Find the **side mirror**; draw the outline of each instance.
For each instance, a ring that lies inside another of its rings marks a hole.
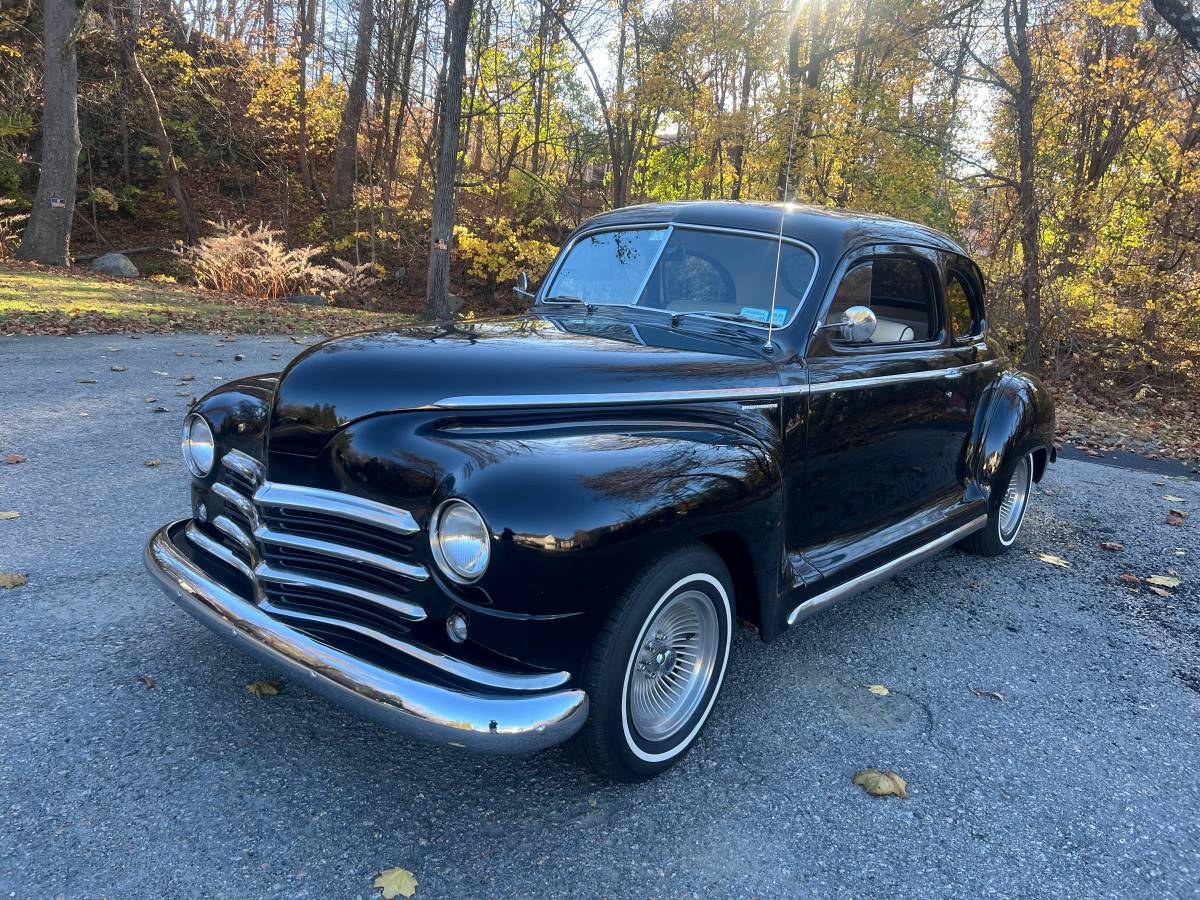
[[[518,275],[514,289],[515,293],[519,296],[526,299],[533,299],[534,295],[529,289],[529,280],[527,272],[521,270]]]
[[[818,330],[836,330],[837,338],[848,343],[859,344],[869,342],[875,333],[877,325],[876,316],[870,308],[863,306],[853,306],[845,310],[839,322],[833,323],[826,323],[820,326]]]

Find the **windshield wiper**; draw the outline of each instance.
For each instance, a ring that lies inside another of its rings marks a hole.
[[[764,324],[758,320],[738,313],[730,313],[715,311],[702,311],[698,310],[676,313],[672,314],[671,323],[672,327],[676,327],[684,318],[692,316],[701,316],[718,319],[724,321],[745,322],[759,325]]]

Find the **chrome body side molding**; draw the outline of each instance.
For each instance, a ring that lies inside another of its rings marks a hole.
[[[827,382],[727,389],[714,389],[578,394],[545,394],[454,396],[438,400],[421,408],[427,410],[493,409],[500,408],[621,405],[703,402],[772,400],[790,396],[827,393],[854,389],[937,379],[956,379],[967,373],[996,365],[999,361],[989,360],[956,367]]]
[[[984,527],[988,518],[984,514],[957,528],[882,565],[812,597],[797,606],[788,616],[786,623],[790,626],[805,618],[830,606],[840,600],[880,583],[901,571],[934,555],[972,533]]]

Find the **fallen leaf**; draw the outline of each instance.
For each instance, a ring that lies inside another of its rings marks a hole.
[[[1003,695],[999,692],[980,689],[971,687],[970,691],[976,696],[995,700],[1001,702],[1005,701]]]
[[[144,467],[157,467],[161,465],[161,461],[158,459],[150,459],[144,461]]]
[[[128,371],[128,366],[122,365],[112,365],[110,368],[111,371],[116,372],[123,372]]]
[[[861,786],[867,793],[873,796],[883,796],[894,795],[901,799],[907,799],[907,782],[895,772],[872,769],[865,769],[855,774],[852,780],[854,784]]]
[[[594,795],[588,795],[587,802],[590,808],[597,808],[597,801]]]
[[[245,358],[244,354],[240,353],[234,354],[234,361],[240,362],[244,360]]]
[[[1117,552],[1125,550],[1125,546],[1119,542],[1107,541],[1099,544],[1099,548],[1104,550]]]
[[[1120,575],[1119,577],[1121,581],[1131,585],[1138,585],[1141,583],[1141,579],[1136,575],[1127,572]]]
[[[169,377],[169,373],[165,371],[153,370],[153,374],[161,376],[165,376]]]
[[[386,900],[392,900],[397,897],[411,898],[416,892],[418,882],[412,872],[403,868],[398,867],[383,870],[373,882],[373,886],[382,891],[382,897]]]
[[[90,378],[77,378],[75,383],[84,384],[94,384],[98,383],[96,379]]]
[[[278,695],[281,691],[281,687],[280,682],[273,680],[261,680],[245,685],[245,689],[259,699],[262,699],[268,696]]]
[[[890,695],[890,690],[885,686],[881,684],[870,684],[865,686],[870,693],[876,696],[882,697]]]
[[[162,413],[169,412],[168,408],[164,406],[157,406],[151,411],[154,413]]]
[[[1169,591],[1159,587],[1151,586],[1147,589],[1152,593],[1162,598],[1169,598],[1172,596]]]
[[[21,514],[19,511],[0,511],[0,521],[5,520],[10,520],[19,518]]]
[[[27,457],[18,453],[10,453],[5,459],[6,464],[14,465],[24,463],[27,461]]]
[[[196,378],[196,374],[183,374],[179,376],[180,382],[186,382],[194,380]]]
[[[1173,514],[1169,514],[1163,519],[1163,523],[1166,524],[1178,527],[1182,527],[1185,523],[1185,517],[1181,517]]]
[[[21,586],[27,583],[27,576],[18,573],[6,572],[0,572],[0,588],[9,589]]]
[[[1168,515],[1175,516],[1185,520],[1190,516],[1189,512],[1179,508],[1170,508],[1168,511]]]
[[[1058,567],[1065,568],[1070,567],[1070,563],[1061,557],[1055,555],[1043,553],[1038,553],[1037,558],[1041,561]]]
[[[1172,495],[1164,495],[1162,499],[1165,501],[1173,503],[1179,503],[1186,502],[1185,498]]]
[[[150,675],[143,675],[138,678],[138,680],[145,688],[150,689],[155,688],[155,681]]]
[[[1145,579],[1146,584],[1155,585],[1160,587],[1171,588],[1178,587],[1181,583],[1181,578],[1172,576],[1158,575],[1152,575]]]

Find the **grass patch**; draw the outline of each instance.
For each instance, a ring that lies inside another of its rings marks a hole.
[[[5,261],[0,264],[0,335],[144,332],[159,333],[172,331],[251,334],[270,333],[305,333],[329,335],[374,328],[385,328],[414,321],[407,315],[292,304],[225,295],[186,287],[142,280],[124,281],[85,273]]]

